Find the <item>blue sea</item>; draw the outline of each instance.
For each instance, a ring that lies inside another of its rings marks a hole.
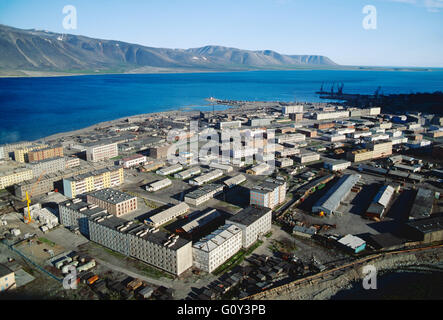
[[[7,143],[24,140],[35,140],[52,134],[79,129],[100,122],[143,113],[192,108],[203,110],[211,110],[204,98],[212,97],[223,99],[272,101],[304,101],[315,102],[321,100],[315,93],[323,83],[342,82],[346,93],[372,94],[380,85],[382,93],[432,92],[443,89],[443,69],[431,71],[343,71],[319,70],[269,71],[209,73],[110,75],[28,78],[0,78],[0,143]]]

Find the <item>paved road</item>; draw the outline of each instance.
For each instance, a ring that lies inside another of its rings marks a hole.
[[[121,267],[116,266],[110,263],[100,259],[96,258],[94,258],[98,263],[112,270],[123,273],[131,277],[140,279],[148,283],[154,284],[155,285],[168,287],[168,288],[172,287],[172,281],[164,280],[158,280],[147,277],[131,271]]]

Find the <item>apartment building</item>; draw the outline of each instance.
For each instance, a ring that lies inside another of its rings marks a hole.
[[[302,152],[299,154],[294,156],[294,158],[297,162],[302,164],[309,163],[314,161],[318,161],[320,158],[320,154],[313,152]]]
[[[133,221],[126,221],[117,217],[104,213],[89,219],[90,240],[100,244],[110,249],[120,253],[137,259],[178,276],[192,266],[192,243],[184,239],[152,227],[138,224]]]
[[[273,179],[268,179],[260,184],[254,187],[250,191],[250,205],[256,205],[272,209],[280,204],[284,202],[286,195],[286,182],[284,181]]]
[[[37,150],[29,151],[28,154],[28,161],[30,162],[41,161],[47,159],[59,157],[63,157],[63,147],[61,146],[55,146],[57,147],[53,147],[45,148]]]
[[[237,226],[230,224],[225,224],[207,236],[201,239],[192,246],[193,264],[195,267],[209,273],[214,271],[242,248],[242,230]]]
[[[263,235],[271,230],[272,210],[268,208],[256,206],[250,206],[248,207],[233,215],[233,216],[226,220],[226,224],[232,224],[236,226],[242,230],[242,244],[243,248],[248,248]]]
[[[26,167],[31,170],[32,170],[33,174],[34,177],[38,177],[43,174],[48,174],[53,173],[59,171],[63,171],[65,168],[65,158],[61,157],[57,157],[59,158],[48,158],[43,160],[31,162],[26,164]]]
[[[65,196],[71,198],[75,198],[77,195],[101,189],[113,187],[121,185],[124,181],[124,175],[122,167],[111,167],[98,170],[84,174],[78,175],[68,178],[63,178],[63,187]]]
[[[241,126],[241,121],[222,121],[217,123],[217,127],[221,130],[225,129],[229,129],[240,128]]]
[[[13,185],[27,180],[31,180],[34,176],[32,170],[27,168],[12,168],[14,169],[4,171],[0,171],[0,189],[5,189],[5,188]]]
[[[73,199],[62,202],[58,204],[60,223],[66,227],[72,229],[78,228],[81,234],[89,238],[90,234],[88,221],[89,217],[92,217],[102,213],[108,213],[105,209],[101,208],[96,205],[87,203],[78,198]]]
[[[73,168],[76,167],[80,166],[80,159],[77,157],[74,156],[70,157],[65,157],[65,169]]]
[[[304,108],[303,105],[292,105],[290,106],[283,106],[282,109],[282,114],[285,115],[301,113],[303,113]]]
[[[96,162],[105,160],[113,158],[118,156],[118,148],[117,143],[111,143],[93,142],[95,143],[90,143],[85,145],[86,153],[86,159],[89,161]]]
[[[158,159],[166,159],[168,154],[168,151],[171,145],[167,143],[164,144],[152,147],[149,148],[149,155],[151,158]]]
[[[14,151],[14,160],[21,163],[24,163],[28,161],[28,152],[41,149],[49,147],[45,144],[33,144],[22,148],[16,149]]]
[[[1,145],[0,148],[0,159],[4,159],[9,160],[12,155],[14,151],[14,150],[24,148],[32,145],[34,143],[32,142],[18,142],[20,143],[7,144]]]
[[[87,202],[98,206],[101,208],[106,209],[110,213],[118,217],[120,216],[137,210],[137,197],[128,194],[111,188],[104,189],[98,190],[87,195]]]
[[[350,116],[350,115],[349,111],[334,111],[332,112],[318,112],[314,114],[314,119],[317,120],[325,120],[342,118],[346,118]]]

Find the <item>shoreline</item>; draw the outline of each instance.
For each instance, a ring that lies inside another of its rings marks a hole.
[[[349,293],[349,290],[352,290],[362,281],[363,277],[361,270],[361,266],[356,266],[337,274],[326,276],[319,279],[306,282],[295,287],[282,289],[277,292],[264,292],[258,297],[251,296],[252,300],[331,300],[337,295],[344,292]],[[401,255],[385,257],[380,257],[365,264],[374,265],[380,277],[387,275],[385,274],[395,273],[405,267],[429,265],[441,265],[443,254],[441,248],[434,248],[428,251],[411,252]]]
[[[267,72],[280,71],[314,71],[318,70],[339,71],[357,71],[402,72],[434,72],[443,71],[443,67],[389,67],[367,66],[346,66],[345,65],[337,67],[332,66],[316,67],[309,66],[290,69],[255,69],[229,70],[201,70],[197,69],[193,70],[179,69],[165,69],[149,71],[143,71],[137,72],[136,70],[121,72],[102,72],[70,73],[66,73],[54,71],[39,71],[23,70],[21,72],[30,74],[20,75],[6,75],[0,74],[0,79],[13,79],[36,78],[76,77],[82,76],[131,75],[142,75],[175,74],[216,73],[227,73],[250,72],[258,72],[263,71]]]

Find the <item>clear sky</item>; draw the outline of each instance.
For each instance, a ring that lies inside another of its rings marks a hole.
[[[178,48],[191,48],[212,44],[254,50],[270,49],[285,54],[318,54],[327,56],[337,63],[345,65],[443,67],[443,0],[235,0],[45,0],[0,0],[0,23],[20,28],[46,30],[63,33],[81,34],[92,37],[125,41],[155,47]],[[62,10],[65,5],[75,5],[77,12],[77,30],[64,31],[62,23],[64,16]],[[377,11],[377,29],[363,29],[362,22],[366,15],[362,11],[365,5],[374,5]]]

